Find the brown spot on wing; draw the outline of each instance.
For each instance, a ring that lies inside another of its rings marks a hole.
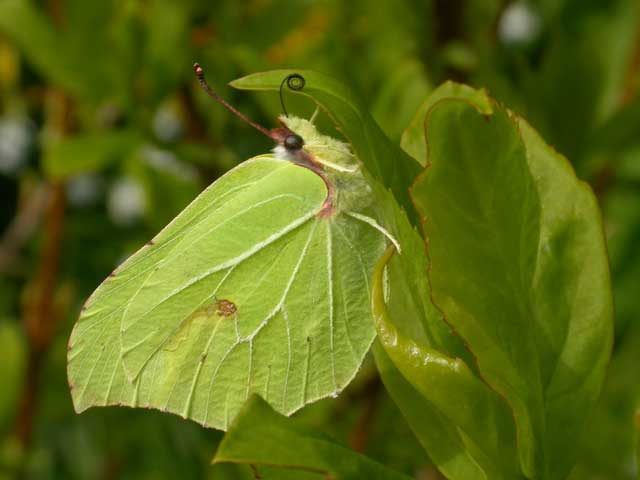
[[[217,313],[219,316],[230,317],[234,315],[237,311],[237,306],[231,301],[224,299],[216,301]]]

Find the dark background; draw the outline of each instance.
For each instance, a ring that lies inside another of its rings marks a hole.
[[[226,82],[248,73],[280,67],[313,68],[341,78],[359,94],[388,135],[397,141],[418,106],[435,86],[449,78],[488,88],[491,94],[531,121],[547,140],[572,161],[579,176],[593,186],[603,209],[610,252],[616,307],[616,345],[602,399],[588,429],[575,479],[634,479],[634,413],[640,402],[640,8],[638,0],[542,0],[538,2],[486,0],[324,0],[181,0],[0,0],[0,478],[138,479],[253,478],[249,469],[208,465],[221,434],[160,412],[116,408],[93,409],[79,416],[74,413],[66,381],[66,342],[83,300],[120,261],[148,240],[213,179],[239,162],[271,148],[270,141],[234,118],[199,92],[191,69],[194,61],[202,63],[214,88],[251,117],[271,128],[281,110],[276,93],[234,92]],[[310,406],[298,415],[305,421],[381,461],[424,480],[438,478],[399,413],[384,392],[369,361],[342,397]],[[288,111],[305,115],[308,107],[288,97]]]

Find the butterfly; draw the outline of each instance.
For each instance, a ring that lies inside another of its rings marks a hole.
[[[213,428],[226,430],[249,394],[258,393],[278,411],[287,415],[318,399],[339,394],[355,376],[375,336],[370,303],[370,279],[374,266],[390,241],[400,250],[400,245],[377,219],[376,205],[366,173],[347,143],[319,133],[314,124],[315,114],[309,121],[286,114],[279,117],[280,126],[270,130],[248,119],[210,88],[198,63],[194,70],[203,90],[237,116],[276,142],[273,152],[246,160],[215,181],[148,243],[119,266],[89,297],[70,336],[68,351],[68,379],[77,413],[93,406],[118,405],[153,408],[171,412]],[[304,83],[303,77],[294,75],[284,81]]]

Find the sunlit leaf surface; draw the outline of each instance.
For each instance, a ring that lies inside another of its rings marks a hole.
[[[355,480],[365,478],[375,480],[410,480],[408,476],[396,472],[335,442],[312,429],[306,428],[283,416],[278,414],[260,397],[251,397],[225,436],[214,458],[215,463],[227,462],[274,466],[290,470],[296,470],[302,473],[316,473],[315,478],[332,478],[338,480]]]
[[[599,210],[590,189],[577,180],[566,160],[550,149],[528,125],[497,105],[490,116],[461,100],[442,102],[433,108],[427,121],[430,166],[413,187],[412,195],[423,218],[431,264],[430,277],[434,301],[475,354],[482,377],[507,399],[515,415],[522,468],[526,475],[561,479],[568,473],[577,452],[572,439],[578,437],[600,391],[612,339],[612,311],[608,268]]]

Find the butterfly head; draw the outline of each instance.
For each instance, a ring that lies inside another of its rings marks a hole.
[[[211,97],[240,119],[276,142],[276,146],[273,150],[277,158],[288,160],[319,171],[327,167],[339,172],[354,173],[359,167],[348,145],[337,140],[319,133],[313,123],[315,114],[310,121],[288,115],[284,106],[282,93],[285,83],[290,90],[301,90],[305,84],[304,77],[298,74],[293,74],[286,76],[280,87],[280,94],[284,115],[280,116],[280,128],[269,129],[251,120],[226,101],[207,84],[202,67],[197,62],[194,66],[195,74],[203,90]]]
[[[291,132],[284,137],[283,144],[284,148],[288,151],[294,153],[300,150],[304,147],[304,142],[303,138],[299,135],[295,133]]]
[[[348,144],[320,133],[312,121],[290,115],[286,116],[282,115],[279,119],[281,126],[280,131],[274,151],[277,157],[303,164],[312,164],[323,169],[328,168],[337,172],[349,173],[359,169],[358,164]]]
[[[320,168],[321,164],[317,162],[314,154],[308,148],[314,144],[320,135],[313,124],[310,121],[290,115],[281,115],[279,118],[280,127],[272,130],[273,138],[276,142],[273,152],[277,158],[290,161],[307,166],[314,166]]]

